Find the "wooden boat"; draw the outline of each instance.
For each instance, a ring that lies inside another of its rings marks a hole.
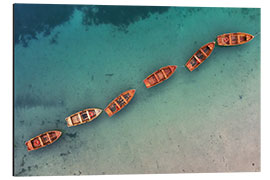
[[[215,46],[215,42],[211,42],[201,47],[189,60],[186,64],[186,67],[191,71],[193,71],[195,69],[209,57],[213,50]]]
[[[166,66],[161,68],[150,75],[143,81],[147,88],[153,87],[154,86],[168,79],[175,71],[177,67],[176,65],[168,65],[170,66]]]
[[[63,132],[54,130],[55,131],[49,131],[39,135],[31,139],[25,143],[27,147],[28,151],[30,151],[38,149],[46,146],[53,143],[54,142],[61,136],[62,133]]]
[[[70,116],[66,118],[67,124],[68,127],[75,126],[89,122],[93,120],[99,116],[101,114],[102,110],[97,108],[89,108],[84,110],[71,115],[72,116]]]
[[[254,36],[250,34],[246,33],[239,32],[235,33],[228,33],[217,36],[217,44],[220,46],[231,46],[240,45],[248,42],[254,38]]]
[[[124,92],[112,101],[105,109],[105,111],[110,117],[115,114],[122,109],[130,102],[134,95],[136,90],[134,89],[129,90]]]

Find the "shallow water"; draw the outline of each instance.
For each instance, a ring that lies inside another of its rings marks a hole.
[[[149,16],[138,16],[125,25],[109,23],[109,20],[95,24],[86,25],[83,21],[85,16],[80,8],[75,10],[68,20],[50,29],[50,34],[37,33],[35,38],[24,35],[29,40],[14,44],[14,175],[19,176],[48,175],[130,174],[159,173],[220,172],[260,171],[260,9],[222,8],[190,8],[172,7],[159,13],[150,11]],[[246,32],[257,36],[251,42],[237,47],[216,47],[210,57],[195,71],[190,72],[183,66],[193,54],[203,45],[214,40],[216,36],[228,32]],[[90,107],[104,108],[121,93],[134,87],[137,91],[131,103],[111,118],[104,112],[92,122],[83,125],[67,128],[65,118],[69,115]],[[24,142],[41,133],[54,129],[62,130],[63,136],[53,144],[35,151],[27,152]],[[168,65],[179,65],[177,70],[170,79],[148,90],[141,81],[158,69]]]

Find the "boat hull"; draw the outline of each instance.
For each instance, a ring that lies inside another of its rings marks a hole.
[[[228,33],[217,36],[217,44],[220,46],[232,46],[241,45],[246,43],[252,40],[254,37],[253,35],[246,33],[239,32],[235,33]]]
[[[55,130],[53,131],[49,131],[41,134],[31,139],[24,144],[27,146],[27,150],[30,151],[39,149],[53,143],[54,142],[59,139],[59,138],[62,134],[62,132],[60,131]]]
[[[73,114],[65,119],[68,127],[76,126],[82,124],[84,124],[93,120],[99,116],[101,114],[102,110],[103,109],[95,108],[89,108],[82,111],[78,112],[74,114]]]
[[[193,71],[195,69],[207,59],[211,54],[215,46],[215,42],[211,42],[207,44],[206,44],[203,46],[195,53],[193,55],[186,64],[186,67],[191,71]]]
[[[133,98],[136,91],[135,89],[132,89],[124,92],[116,98],[105,108],[105,112],[111,117],[112,116],[118,112],[126,106],[131,100]]]
[[[168,65],[170,66],[166,66],[161,68],[150,75],[143,81],[146,87],[149,88],[150,88],[157,85],[171,77],[171,76],[175,71],[177,67],[176,65]]]

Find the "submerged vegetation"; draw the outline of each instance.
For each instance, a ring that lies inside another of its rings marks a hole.
[[[25,48],[28,44],[29,40],[33,39],[37,39],[36,35],[43,32],[45,36],[50,35],[51,30],[56,26],[65,22],[69,20],[71,15],[72,15],[73,11],[76,6],[66,5],[55,5],[41,4],[43,5],[37,4],[15,4],[14,7],[14,43],[17,44],[21,42]]]
[[[85,6],[80,8],[83,12],[83,22],[81,22],[85,25],[89,25],[96,24],[94,25],[105,24],[111,24],[115,26],[119,27],[119,29],[125,29],[129,25],[141,19],[143,19],[148,18],[151,14],[155,13],[159,13],[160,14],[166,12],[169,8],[170,7],[166,7],[144,6]]]
[[[133,23],[141,19],[147,18],[153,13],[162,13],[167,11],[169,7],[138,6],[112,6],[80,5],[64,5],[32,4],[14,4],[14,44],[22,43],[24,47],[27,47],[29,40],[33,39],[37,39],[36,35],[39,33],[43,33],[45,37],[46,36],[50,35],[53,28],[68,21],[72,15],[75,9],[77,9],[83,12],[83,17],[82,24],[88,26],[93,24],[97,25],[102,24],[111,24],[115,26],[119,27],[120,30],[125,30],[128,25]],[[56,39],[52,38],[49,44],[53,44],[57,43]]]

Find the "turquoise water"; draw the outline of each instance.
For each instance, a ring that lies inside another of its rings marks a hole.
[[[82,9],[75,9],[67,20],[52,27],[46,35],[38,30],[35,39],[29,35],[18,35],[18,42],[14,47],[14,175],[19,176],[125,174],[215,172],[249,172],[260,171],[260,9],[224,8],[192,8],[172,7],[161,12],[151,12],[149,16],[143,16],[130,20],[129,24],[108,23],[110,15],[100,18],[104,23],[82,24],[86,17]],[[251,42],[237,47],[216,47],[210,57],[195,71],[190,72],[183,66],[193,54],[203,45],[214,40],[216,36],[228,32],[246,32],[257,36]],[[68,128],[65,121],[66,117],[81,110],[92,107],[105,108],[113,99],[126,90],[136,88],[136,93],[129,105],[115,115],[109,118],[105,112],[92,122],[82,125]],[[39,150],[28,152],[24,143],[31,138],[46,131],[56,129],[64,133],[57,142]],[[170,79],[155,87],[147,89],[142,82],[147,76],[162,67],[169,65],[178,65],[178,69]],[[92,11],[97,12],[99,7],[93,7]],[[23,36],[28,41],[22,40]],[[25,29],[30,27],[25,25]]]

